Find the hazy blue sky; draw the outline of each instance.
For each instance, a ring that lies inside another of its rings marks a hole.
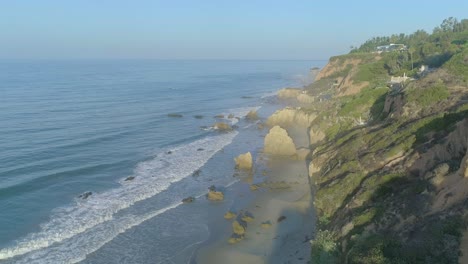
[[[348,52],[350,45],[358,45],[370,37],[395,33],[410,33],[418,29],[430,31],[448,17],[467,18],[468,0],[420,1],[400,0],[378,1],[298,0],[280,1],[234,0],[230,1],[218,0],[169,0],[165,1],[149,0],[55,0],[23,0],[0,0],[0,58],[141,58],[174,59],[326,59],[332,55]]]

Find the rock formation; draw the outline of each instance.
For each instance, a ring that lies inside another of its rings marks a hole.
[[[285,127],[289,126],[294,125],[302,127],[309,127],[312,122],[317,116],[313,113],[308,113],[301,109],[289,108],[289,107],[277,111],[268,118],[266,122],[267,126],[272,126],[279,125]]]
[[[247,170],[251,170],[253,165],[252,156],[250,152],[248,152],[244,154],[240,154],[238,157],[234,158],[236,165],[237,168],[240,169]]]
[[[286,130],[278,126],[274,126],[269,132],[266,136],[264,142],[264,152],[268,154],[277,155],[287,156],[291,156],[296,154],[296,148],[294,143],[292,139],[288,134]]]
[[[213,127],[218,130],[222,132],[228,132],[233,130],[233,129],[229,124],[222,122],[217,122],[219,123],[215,123]]]

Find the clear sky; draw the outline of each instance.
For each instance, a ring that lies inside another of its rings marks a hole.
[[[397,0],[382,1],[294,0],[283,1],[243,0],[169,0],[163,1],[151,0],[0,0],[0,59],[20,59],[121,58],[177,59],[326,59],[330,56],[348,52],[351,45],[358,45],[370,37],[400,33],[410,33],[418,29],[430,31],[447,17],[468,18],[468,0],[425,1]]]

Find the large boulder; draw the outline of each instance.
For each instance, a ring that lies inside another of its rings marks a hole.
[[[237,168],[241,169],[248,170],[252,169],[252,163],[253,165],[252,156],[250,152],[248,152],[244,154],[240,154],[238,157],[234,158],[236,165]]]
[[[291,156],[296,154],[296,148],[294,143],[292,139],[288,134],[286,130],[278,126],[274,126],[269,132],[266,136],[264,142],[264,152],[268,154],[277,155],[287,156]]]

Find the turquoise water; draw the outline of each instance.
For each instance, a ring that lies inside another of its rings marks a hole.
[[[206,239],[206,225],[180,220],[181,215],[196,215],[204,208],[195,206],[191,208],[180,206],[180,199],[190,195],[203,195],[208,185],[215,184],[227,186],[235,181],[218,165],[232,161],[232,157],[242,148],[256,143],[244,140],[254,129],[243,120],[225,118],[221,120],[239,126],[233,133],[220,133],[209,128],[217,121],[214,116],[220,114],[242,117],[251,109],[259,109],[266,114],[272,106],[270,96],[278,89],[287,86],[300,86],[310,81],[309,68],[325,65],[324,61],[150,61],[115,60],[111,61],[22,61],[0,62],[0,263],[57,263],[70,262],[109,263],[109,258],[119,256],[110,263],[129,263],[128,257],[137,253],[144,258],[134,263],[150,262],[163,263],[189,246]],[[198,178],[190,176],[201,167],[206,174]],[[77,196],[86,192],[93,192],[86,200]],[[182,114],[180,118],[168,117],[169,113]],[[124,181],[129,176],[136,177],[131,181]],[[144,247],[150,240],[153,246]],[[137,247],[127,246],[138,242]],[[175,220],[181,221],[174,227]]]

